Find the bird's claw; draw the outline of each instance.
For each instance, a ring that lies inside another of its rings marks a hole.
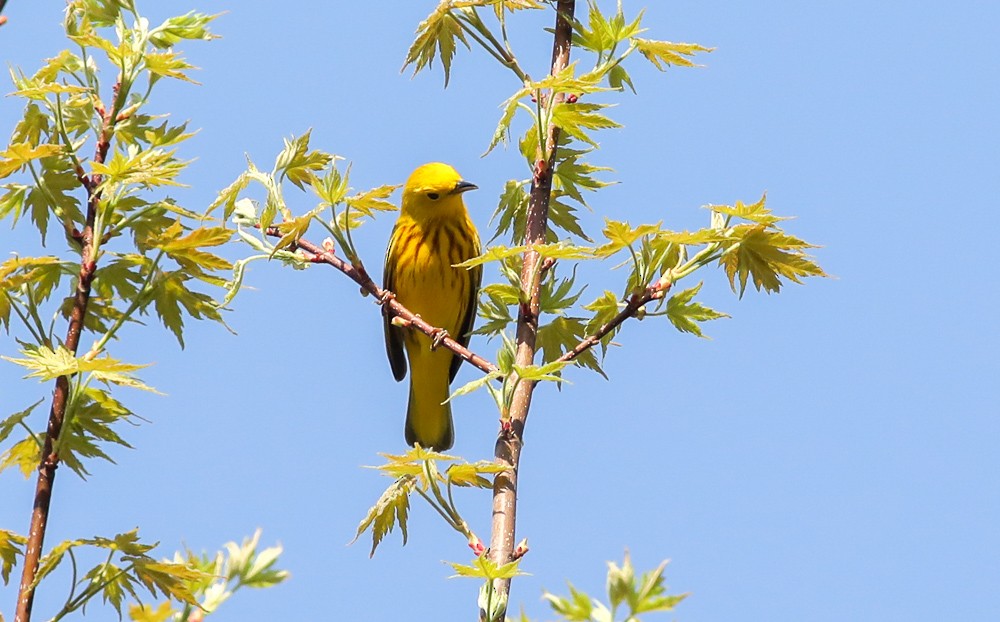
[[[432,336],[431,350],[436,350],[443,342],[449,335],[448,331],[444,329],[437,329]]]

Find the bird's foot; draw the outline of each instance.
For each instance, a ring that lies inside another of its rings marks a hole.
[[[448,331],[444,329],[437,329],[432,336],[431,350],[436,350],[443,342],[445,338],[449,337]]]

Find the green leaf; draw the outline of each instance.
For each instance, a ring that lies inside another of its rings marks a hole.
[[[559,260],[572,259],[570,260],[593,259],[593,248],[575,245],[567,241],[560,241],[555,243],[531,245],[531,248],[537,252],[543,257]]]
[[[174,152],[157,149],[140,150],[134,145],[129,145],[125,152],[116,149],[112,158],[107,163],[91,162],[92,174],[102,175],[101,191],[112,185],[119,184],[133,184],[148,188],[163,186],[183,186],[174,180],[188,164],[174,158]]]
[[[68,50],[63,50],[53,58],[46,59],[45,65],[41,68],[32,76],[32,80],[42,83],[48,83],[55,82],[60,74],[78,71],[82,68],[82,63],[80,57]]]
[[[42,144],[42,137],[52,134],[53,122],[51,116],[45,112],[35,102],[29,102],[24,111],[23,117],[16,125],[10,142],[34,145]]]
[[[469,268],[481,265],[490,262],[500,261],[522,253],[528,248],[525,246],[508,247],[501,245],[497,245],[489,248],[480,255],[461,263],[455,264],[455,267]]]
[[[173,616],[181,612],[174,608],[169,600],[165,600],[154,608],[152,605],[139,603],[130,605],[128,610],[129,618],[134,622],[167,622],[173,618]]]
[[[560,102],[552,110],[552,122],[569,135],[591,145],[596,148],[600,145],[589,136],[588,130],[596,130],[621,127],[621,125],[597,111],[610,107],[604,104],[577,102],[577,103]]]
[[[553,276],[549,276],[544,280],[540,289],[540,306],[542,313],[561,314],[574,305],[582,294],[586,286],[581,287],[575,294],[571,293],[575,283],[575,265],[574,274],[571,278],[557,279]],[[550,271],[548,275],[554,275],[554,271]]]
[[[555,227],[589,242],[593,241],[584,231],[580,225],[576,209],[569,204],[560,200],[561,196],[561,192],[555,192],[550,200],[549,207],[549,228],[547,239],[553,241],[557,238]]]
[[[163,595],[196,607],[198,602],[190,586],[202,580],[204,574],[181,563],[159,562],[146,558],[134,561],[134,569],[136,576],[153,595],[158,589]]]
[[[192,317],[196,319],[206,318],[222,323],[222,319],[218,306],[208,295],[190,290],[185,284],[191,277],[180,270],[160,274],[153,282],[153,300],[155,310],[163,325],[174,334],[180,346],[184,348],[182,307]]]
[[[156,76],[172,78],[196,84],[199,84],[191,79],[185,72],[189,70],[197,68],[183,60],[178,53],[168,52],[157,53],[149,52],[144,55],[143,59],[146,69],[152,74]]]
[[[0,454],[0,472],[16,465],[26,480],[36,471],[40,463],[42,449],[38,444],[45,435],[38,435],[39,439],[30,436],[16,443]]]
[[[43,158],[55,156],[62,152],[62,146],[57,144],[44,144],[36,146],[26,142],[10,144],[6,150],[0,152],[0,180],[20,170],[30,162]]]
[[[0,195],[0,219],[7,217],[9,215],[13,214],[15,224],[20,217],[24,212],[26,200],[30,187],[25,185],[17,184],[6,184],[2,186],[7,191],[2,195]]]
[[[506,144],[509,140],[510,125],[518,108],[523,106],[521,100],[530,95],[532,91],[527,88],[523,88],[517,91],[500,105],[503,112],[486,151],[481,156],[487,155],[498,145],[502,142]],[[532,115],[533,119],[536,113],[531,108],[524,106]]]
[[[512,239],[516,242],[524,242],[526,215],[530,197],[525,188],[527,181],[508,180],[505,184],[503,192],[500,197],[498,205],[491,218],[491,224],[495,219],[497,223],[495,233],[491,241],[508,232],[512,232]]]
[[[399,525],[404,546],[407,540],[407,523],[409,507],[409,495],[416,483],[415,477],[406,475],[399,478],[388,487],[358,526],[355,537],[352,542],[357,541],[361,534],[371,528],[373,544],[369,556],[373,556],[378,545],[386,535],[392,531],[395,525]]]
[[[482,475],[495,475],[505,471],[506,467],[491,461],[481,461],[474,463],[463,463],[450,465],[445,473],[450,484],[465,487],[476,487],[486,489],[492,488],[493,483]]]
[[[426,67],[432,66],[435,56],[439,55],[444,71],[446,88],[449,82],[451,65],[457,48],[456,39],[469,49],[469,45],[458,21],[451,13],[451,0],[442,0],[432,13],[418,25],[415,39],[408,52],[402,69],[414,64],[414,76]]]
[[[343,201],[348,190],[348,179],[350,167],[348,167],[348,172],[342,175],[335,166],[331,166],[325,175],[321,178],[313,176],[311,183],[315,193],[323,200],[323,207],[337,205]],[[335,155],[334,162],[338,159]]]
[[[800,284],[802,278],[813,276],[826,276],[825,271],[802,251],[814,246],[778,230],[770,229],[765,225],[740,225],[730,229],[731,236],[719,261],[724,267],[732,289],[737,292],[736,278],[739,280],[738,294],[742,297],[750,276],[757,291],[763,289],[768,293],[780,291],[782,277]]]
[[[82,540],[68,540],[57,543],[47,554],[42,556],[39,562],[39,567],[35,579],[36,585],[56,568],[62,560],[67,551],[82,544]]]
[[[452,392],[446,401],[449,402],[456,397],[470,393],[489,384],[489,382],[501,377],[500,373],[495,371],[478,378],[463,385]]]
[[[633,22],[627,23],[624,16],[621,2],[618,3],[616,14],[609,19],[600,11],[599,7],[595,1],[591,0],[588,3],[588,23],[586,27],[579,21],[574,19],[573,45],[598,53],[599,56],[614,49],[617,44],[641,32],[640,24],[642,16],[642,10]]]
[[[57,449],[63,462],[79,476],[84,479],[89,473],[84,463],[89,460],[99,459],[114,463],[113,459],[104,451],[103,446],[110,444],[126,448],[132,448],[115,430],[115,426],[125,423],[131,423],[135,414],[104,390],[100,388],[90,386],[75,395],[67,407],[66,423],[58,441]]]
[[[665,41],[657,41],[635,37],[633,41],[639,51],[662,72],[668,66],[674,66],[697,67],[689,58],[699,52],[712,52],[714,48],[707,48],[697,44],[681,43],[676,43]]]
[[[630,603],[631,609],[634,614],[662,611],[671,611],[681,601],[686,598],[687,594],[676,595],[672,596],[666,594],[666,587],[664,583],[663,572],[668,562],[664,560],[654,571],[643,573],[638,588],[633,592],[634,596]]]
[[[553,179],[553,187],[580,203],[587,206],[582,191],[595,191],[613,184],[610,182],[603,182],[594,177],[595,173],[613,170],[607,167],[593,166],[578,159],[587,152],[575,151],[564,154],[565,150],[560,150],[560,160],[554,170]]]
[[[700,337],[704,336],[698,323],[731,316],[714,310],[697,302],[692,302],[693,298],[701,289],[703,283],[699,283],[697,286],[672,295],[667,303],[666,314],[671,323],[680,331],[690,333]]]
[[[509,310],[509,306],[518,304],[521,288],[508,284],[492,284],[482,288],[478,309],[478,315],[486,322],[479,322],[473,334],[495,335],[501,333],[505,327],[513,323],[514,319]],[[476,389],[483,385],[477,384],[469,389],[469,391]]]
[[[474,560],[471,565],[465,565],[448,562],[456,574],[449,578],[478,578],[490,581],[501,579],[511,579],[517,576],[522,576],[526,574],[519,570],[520,559],[499,565],[490,560],[488,555],[481,555]]]
[[[575,61],[554,75],[550,74],[537,81],[532,82],[528,85],[529,91],[538,91],[550,89],[555,93],[565,93],[578,95],[595,93],[610,90],[599,85],[601,79],[598,75],[588,74],[576,76],[576,63]],[[559,105],[573,105],[565,102]]]
[[[627,599],[634,600],[629,598],[634,591],[634,584],[635,580],[634,571],[628,551],[626,551],[623,563],[621,567],[612,562],[608,562],[608,570],[606,584],[606,588],[612,608],[616,608]]]
[[[578,591],[572,584],[567,584],[571,594],[569,598],[560,597],[548,592],[543,593],[543,597],[554,611],[568,621],[588,622],[593,619],[595,605],[601,605],[589,597],[586,593]]]
[[[630,76],[624,67],[620,64],[615,64],[608,72],[607,77],[609,86],[616,90],[623,90],[626,84],[634,95],[636,90]]]
[[[366,216],[374,217],[374,211],[394,211],[398,208],[386,199],[400,187],[400,185],[384,185],[371,189],[346,198],[345,201],[350,207],[357,210]]]
[[[584,331],[587,335],[595,335],[620,313],[624,305],[613,292],[606,290],[600,297],[588,305],[584,305],[584,309],[594,312],[593,316],[588,322]],[[616,328],[605,335],[601,340],[602,350],[602,356],[606,354],[607,348],[618,329]]]
[[[213,40],[218,36],[210,33],[206,25],[222,14],[210,15],[201,14],[192,11],[184,15],[171,17],[149,32],[149,42],[156,47],[162,49],[168,49],[181,40]]]
[[[556,360],[575,347],[588,336],[585,325],[580,318],[570,317],[561,315],[539,328],[536,340],[536,344],[542,355],[542,360],[548,363]],[[593,370],[607,378],[601,368],[592,348],[586,350],[573,359],[573,363]]]
[[[13,430],[22,425],[24,421],[38,405],[39,405],[45,400],[41,399],[36,402],[25,409],[9,416],[0,422],[0,444],[9,437]]]
[[[7,530],[0,529],[0,578],[2,578],[4,585],[8,584],[11,571],[16,564],[16,560],[18,556],[23,557],[24,552],[23,548],[28,540],[25,537]]]
[[[753,222],[758,224],[773,225],[778,222],[790,219],[787,217],[782,217],[774,215],[771,210],[766,207],[766,194],[764,194],[759,201],[751,204],[745,204],[741,201],[737,201],[734,206],[722,205],[710,205],[706,207],[716,213],[732,216]]]
[[[304,189],[304,184],[312,184],[315,177],[314,172],[321,170],[334,159],[332,155],[318,150],[309,151],[309,144],[311,133],[311,128],[298,138],[293,137],[291,141],[284,139],[284,150],[277,157],[275,167],[279,180],[286,177],[300,189]]]
[[[99,380],[124,374],[149,366],[145,365],[124,363],[109,357],[95,358],[90,360],[75,357],[69,350],[62,346],[52,349],[44,345],[23,348],[20,352],[27,357],[19,360],[5,355],[0,358],[24,367],[31,372],[24,378],[37,378],[43,382],[53,380],[61,376],[91,371]]]
[[[112,605],[120,616],[122,602],[127,594],[134,598],[138,596],[135,589],[134,580],[124,569],[112,563],[102,563],[85,573],[83,578],[88,581],[88,586],[99,590],[104,602]]]
[[[235,209],[235,204],[240,195],[246,188],[253,178],[249,173],[244,172],[228,186],[220,192],[216,198],[208,207],[209,213],[220,205],[225,205],[224,212],[224,219],[228,220]]]
[[[660,223],[654,225],[650,224],[640,225],[633,228],[628,222],[606,219],[603,233],[609,242],[597,248],[594,252],[598,257],[609,257],[623,249],[633,245],[642,238],[648,235],[655,235],[661,233]]]
[[[522,366],[514,365],[513,369],[520,379],[537,382],[544,381],[551,381],[560,383],[565,381],[561,376],[561,371],[572,363],[565,361],[553,361],[542,365],[534,365]]]

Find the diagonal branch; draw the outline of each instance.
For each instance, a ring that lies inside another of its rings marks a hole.
[[[416,329],[436,340],[443,333],[442,329],[432,326],[399,302],[393,293],[378,286],[369,275],[360,262],[356,266],[338,257],[333,253],[304,239],[300,239],[294,244],[307,254],[307,259],[313,263],[325,263],[337,269],[357,283],[365,293],[371,294],[391,317],[399,317],[405,325]],[[440,345],[450,350],[462,359],[485,373],[498,372],[496,365],[473,352],[450,336],[445,336],[439,340]],[[282,237],[282,232],[276,227],[271,227],[266,230],[266,234],[273,237]]]
[[[633,294],[624,308],[614,317],[602,326],[594,333],[588,336],[573,348],[558,358],[555,362],[569,362],[600,342],[602,338],[616,329],[627,319],[636,315],[639,309],[652,301],[662,299],[672,286],[670,281],[662,279],[645,288],[642,294]]]

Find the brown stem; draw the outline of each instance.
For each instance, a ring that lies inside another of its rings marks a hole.
[[[30,622],[35,589],[34,584],[38,569],[48,521],[52,491],[59,458],[55,445],[59,439],[63,426],[70,393],[70,376],[60,376],[56,381],[41,457],[34,501],[14,622]],[[88,194],[87,211],[84,231],[80,234],[81,246],[81,260],[67,332],[63,346],[75,356],[77,352],[85,321],[94,276],[96,272],[95,241],[95,223],[101,195],[97,189],[101,182],[101,176],[94,174],[84,186]],[[104,115],[102,128],[95,150],[94,162],[104,163],[108,152],[115,118],[120,86],[115,85],[115,104],[112,111]]]
[[[626,320],[635,315],[639,309],[654,300],[661,299],[671,287],[671,282],[661,280],[646,288],[642,295],[633,295],[624,309],[608,322],[600,327],[594,334],[588,336],[573,348],[557,359],[558,362],[567,362],[571,361],[587,350],[599,343],[603,337],[614,330]]]
[[[375,297],[391,317],[400,317],[407,325],[420,331],[432,338],[436,338],[442,333],[442,329],[432,326],[396,300],[393,293],[383,289],[376,284],[361,264],[355,266],[307,240],[301,239],[296,242],[297,247],[310,255],[309,260],[318,263],[325,263],[339,270],[358,284],[366,292]],[[485,373],[499,371],[494,364],[473,352],[451,337],[447,336],[440,340],[440,346],[447,348],[464,360]],[[274,237],[282,237],[282,232],[276,227],[271,227],[266,230],[267,235]]]
[[[515,543],[517,472],[525,427],[535,383],[524,381],[517,385],[511,404],[509,424],[502,427],[495,446],[495,461],[507,467],[506,471],[495,478],[494,489],[490,556],[495,563],[506,563],[511,561]],[[525,241],[528,246],[544,243],[548,229],[548,213],[551,194],[552,172],[555,162],[559,133],[559,127],[549,125],[545,144],[539,146],[527,215]],[[531,289],[528,304],[520,307],[517,324],[515,361],[518,366],[529,366],[534,362],[540,308],[539,281],[534,278],[540,257],[535,250],[527,250],[524,255],[520,286],[525,290]],[[575,0],[558,0],[551,68],[553,75],[563,70],[569,63]],[[503,599],[507,599],[510,589],[510,580],[497,580],[494,586]],[[559,105],[563,96],[548,97],[547,106]]]

